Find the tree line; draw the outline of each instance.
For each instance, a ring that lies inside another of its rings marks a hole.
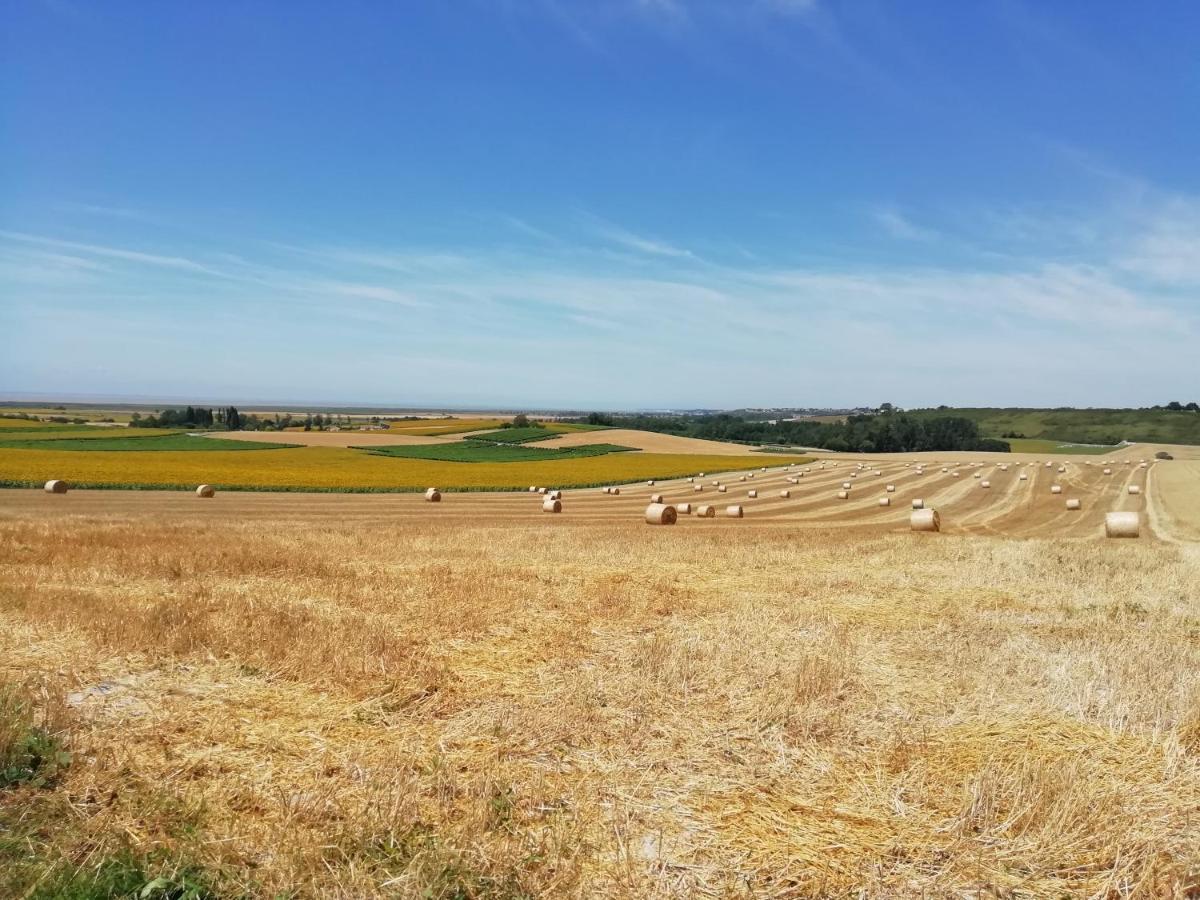
[[[850,416],[840,422],[822,422],[811,420],[754,421],[730,414],[667,416],[634,415],[617,417],[594,413],[585,418],[590,424],[609,425],[703,439],[772,446],[802,446],[857,453],[943,451],[1010,452],[1011,446],[1005,441],[983,437],[977,424],[969,419],[955,416],[915,418],[899,412],[885,412],[880,414]]]
[[[354,424],[349,416],[317,413],[294,417],[289,413],[261,416],[251,413],[243,413],[233,406],[219,408],[189,407],[160,410],[156,415],[143,416],[136,412],[131,415],[130,427],[246,431],[279,431],[302,426],[305,431],[322,431],[332,428],[350,428]],[[372,425],[379,422],[378,417],[371,417]]]

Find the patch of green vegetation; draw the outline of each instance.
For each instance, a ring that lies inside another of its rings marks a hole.
[[[1089,455],[1103,455],[1119,448],[1115,446],[1063,443],[1056,441],[1033,439],[1020,439],[1008,438],[1012,452],[1021,453],[1054,454]]]
[[[525,445],[502,442],[478,441],[472,439],[441,444],[358,447],[353,449],[365,450],[371,454],[404,458],[470,463],[491,462],[516,462],[558,460],[600,456],[618,452],[636,452],[631,448],[609,444],[600,444],[558,449],[533,447]]]
[[[49,877],[23,896],[31,900],[146,900],[216,900],[220,896],[212,885],[212,881],[201,868],[186,864],[152,863],[127,852],[104,860],[98,865],[86,868],[60,867]]]
[[[40,787],[52,784],[62,770],[71,764],[71,756],[52,726],[40,719],[33,703],[24,692],[11,685],[0,685],[0,791],[20,785]]]
[[[510,444],[520,444],[550,439],[559,436],[558,432],[542,427],[529,426],[531,427],[513,427],[472,435],[471,440]]]
[[[966,418],[976,422],[984,435],[1007,440],[1035,439],[1069,443],[1112,445],[1125,441],[1149,443],[1200,444],[1200,412],[1186,409],[1147,408],[1137,409],[1048,409],[1016,408],[954,408],[940,407],[936,409],[909,410],[906,414],[914,418],[926,418],[950,416]]]
[[[198,451],[237,450],[264,450],[294,448],[301,445],[237,440],[188,435],[183,432],[164,435],[135,436],[74,437],[51,440],[33,439],[7,440],[0,434],[0,449],[42,449],[88,451]]]

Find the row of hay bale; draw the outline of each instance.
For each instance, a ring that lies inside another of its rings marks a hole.
[[[693,515],[693,506],[689,503],[670,504],[661,502],[652,502],[646,508],[644,517],[647,524],[658,525],[672,525],[676,524],[680,515]],[[711,505],[700,505],[694,508],[694,515],[699,518],[715,518],[717,509]],[[740,505],[731,505],[726,507],[724,513],[727,518],[744,518],[744,508]]]
[[[44,492],[52,494],[66,494],[70,488],[70,484],[66,480],[58,479],[51,479],[44,483]],[[214,498],[216,491],[212,486],[207,484],[201,484],[196,488],[194,492],[197,497],[204,498]]]

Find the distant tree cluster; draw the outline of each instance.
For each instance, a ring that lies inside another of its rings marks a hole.
[[[525,414],[518,414],[509,422],[505,422],[500,425],[500,429],[515,428],[541,428],[545,427],[544,423],[536,420],[532,420]]]
[[[131,426],[149,428],[178,428],[209,429],[217,427],[237,428],[237,424],[227,425],[231,420],[235,424],[238,420],[237,410],[233,406],[214,412],[212,408],[194,407],[189,405],[185,408],[177,409],[170,408],[158,411],[157,415],[142,416],[139,412],[134,412],[131,417]],[[232,420],[228,417],[232,414]]]
[[[132,414],[130,423],[132,427],[245,431],[281,431],[294,427],[302,427],[306,431],[324,431],[332,428],[349,429],[357,427],[349,415],[320,414],[307,414],[302,418],[294,417],[289,413],[261,416],[250,413],[241,413],[236,407],[210,408],[188,406],[180,409],[171,408],[158,411],[156,415],[143,416],[137,413]],[[372,422],[378,423],[378,417],[373,417]]]
[[[1184,404],[1177,401],[1171,401],[1164,406],[1160,405],[1152,407],[1154,409],[1164,409],[1170,411],[1181,411],[1200,412],[1200,404],[1194,401]]]
[[[809,420],[753,421],[727,414],[699,416],[640,416],[622,417],[620,424],[624,427],[705,439],[767,445],[816,447],[839,452],[897,452],[952,451],[1008,452],[1012,449],[1006,441],[982,437],[978,424],[966,418],[950,416],[927,418],[913,418],[903,413],[883,412],[876,415],[849,416],[844,422],[825,423]]]

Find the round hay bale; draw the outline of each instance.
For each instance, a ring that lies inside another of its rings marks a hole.
[[[779,492],[779,497],[785,499],[790,498],[790,490],[785,489]]]
[[[655,485],[655,481],[653,480],[649,480],[646,482],[647,486],[653,486]]]
[[[652,503],[645,509],[645,520],[647,524],[658,525],[674,525],[677,521],[677,512],[674,506],[661,503]]]
[[[44,486],[45,492],[53,494],[65,494],[68,490],[68,483],[63,480],[54,479],[46,482]]]
[[[1028,477],[1027,473],[1021,473],[1019,476],[1019,480],[1023,481],[1027,481]]]
[[[852,485],[851,482],[843,482],[841,486],[842,490],[847,491],[852,489]]]
[[[205,484],[200,484],[195,491],[196,496],[203,498],[211,498],[215,496],[215,490],[211,485]]]
[[[989,480],[982,480],[980,483],[980,489],[990,489],[991,485]]]
[[[605,487],[601,489],[601,493],[606,494],[606,495],[611,493],[611,487]]]
[[[560,513],[562,510],[562,504],[560,500],[547,498],[543,501],[542,508],[543,512],[552,513]]]
[[[918,509],[913,511],[910,515],[910,530],[917,532],[940,532],[940,516],[936,509]]]
[[[660,493],[651,494],[650,501],[651,504],[659,504],[664,503],[664,495]]]
[[[977,472],[972,476],[976,479],[978,479],[982,478],[981,473]]]
[[[1105,533],[1108,538],[1137,538],[1140,534],[1140,515],[1136,512],[1117,511],[1107,513],[1105,520]]]
[[[911,504],[913,510],[919,510],[924,508],[924,503],[923,499],[913,499]]]
[[[1051,461],[1047,461],[1045,464],[1046,469],[1047,468],[1051,468],[1053,467],[1053,463]]]
[[[744,518],[744,511],[742,506],[738,505],[731,505],[726,508],[725,513],[727,517],[734,518]]]
[[[690,515],[692,511],[692,507],[691,503],[679,503],[675,505],[676,512],[680,515]]]
[[[960,473],[956,471],[951,473],[952,477],[956,478],[960,477]]]
[[[883,474],[881,470],[875,470],[874,475],[877,476],[882,476],[882,474]]]
[[[704,472],[699,472],[697,477],[701,477],[701,478],[705,477],[706,473]]]
[[[424,497],[427,502],[441,502],[441,493],[435,488],[431,487],[426,490]]]
[[[838,499],[846,500],[849,496],[849,492],[844,490],[837,492]]]
[[[746,480],[746,476],[744,475],[743,475],[739,477],[739,481],[743,482]]]
[[[694,477],[690,477],[686,480],[690,483],[694,483],[695,482],[695,478]]]
[[[714,518],[716,510],[714,506],[710,505],[699,505],[696,510],[696,516],[703,518]]]
[[[1104,475],[1111,475],[1112,473],[1112,469],[1110,468],[1106,468],[1102,471]]]
[[[1141,488],[1137,485],[1129,485],[1127,489],[1128,494],[1133,495],[1137,495],[1141,493]]]
[[[616,487],[612,487],[610,491],[611,495],[620,495],[620,488]]]
[[[695,484],[693,487],[694,492],[702,492],[703,490],[703,486],[699,484]]]
[[[750,498],[757,498],[758,494],[757,490],[753,489],[749,489],[746,495]]]
[[[544,487],[540,487],[537,489],[539,494],[546,494],[548,489]]]
[[[752,473],[748,473],[748,477],[752,479],[753,478],[755,477],[755,473],[751,472]]]
[[[558,500],[562,499],[562,490],[555,490],[549,491],[546,495],[548,499]]]
[[[535,486],[531,486],[527,489],[529,493],[537,493],[539,489]]]
[[[881,507],[889,507],[891,503],[891,498],[886,496],[879,498],[878,505]]]
[[[885,490],[889,493],[894,493],[896,489],[895,484],[887,484]]]
[[[941,470],[942,473],[946,473],[949,471],[947,467],[942,467]]]
[[[1081,500],[1073,498],[1066,501],[1066,509],[1071,510],[1081,510]]]
[[[727,492],[727,486],[723,485],[721,485],[717,488],[718,492],[722,493]]]
[[[1056,495],[1062,493],[1062,487],[1056,484],[1051,486],[1051,493]]]

